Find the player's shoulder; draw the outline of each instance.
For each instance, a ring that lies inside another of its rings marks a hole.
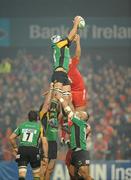
[[[70,46],[71,42],[68,38],[69,37],[63,37],[61,40],[56,43],[56,46],[60,48],[66,46]]]
[[[78,61],[79,63],[79,57],[75,56],[74,55],[71,59],[73,63],[73,61]]]
[[[77,56],[73,56],[71,59],[70,67],[73,67],[78,65],[79,63],[79,58]]]
[[[27,124],[28,122],[26,119],[25,121],[20,123],[18,126],[23,126]]]

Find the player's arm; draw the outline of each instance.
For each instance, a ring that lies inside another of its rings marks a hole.
[[[41,108],[39,113],[40,119],[41,120],[43,116],[48,110],[50,105],[52,94],[53,87],[53,83],[51,83],[50,86],[49,91],[45,92],[43,95],[45,96],[45,100]]]
[[[10,135],[9,140],[9,141],[12,147],[14,155],[16,155],[18,151],[18,147],[16,141],[17,138],[20,134],[20,128],[19,127]]]
[[[16,137],[17,139],[17,134],[14,133],[14,132],[10,135],[9,140],[11,145],[13,149],[17,148]]]
[[[80,41],[80,37],[77,33],[74,39],[75,43],[76,43],[75,56],[76,57],[77,57],[79,61],[81,54],[81,48]]]
[[[44,129],[41,127],[41,135],[42,147],[44,154],[44,158],[48,159],[48,144],[47,139],[45,135]]]
[[[60,48],[64,47],[65,46],[69,46],[71,42],[74,38],[76,34],[78,29],[78,25],[80,21],[80,17],[78,16],[77,15],[74,19],[73,24],[74,22],[72,30],[70,32],[67,37],[68,38],[63,39],[60,41],[55,44]]]
[[[80,17],[78,16],[77,15],[74,19],[73,24],[74,22],[73,27],[69,34],[68,33],[68,37],[69,41],[72,41],[74,38],[77,32],[79,23],[80,21]]]
[[[58,95],[55,97],[58,99],[62,106],[65,112],[68,116],[70,119],[74,114],[74,113],[70,106],[69,106],[67,101],[62,97],[61,98],[61,94],[60,96]]]

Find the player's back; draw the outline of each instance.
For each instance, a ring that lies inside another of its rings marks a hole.
[[[20,138],[19,145],[22,146],[32,146],[37,147],[38,145],[39,138],[40,136],[40,132],[41,128],[40,123],[33,121],[25,121],[24,123],[20,124],[19,128],[18,126],[19,130]]]
[[[65,69],[67,71],[69,67],[70,52],[69,49],[69,43],[67,38],[65,38],[58,42],[53,45],[53,49],[54,53],[53,51],[54,68],[55,69],[59,67],[61,67]]]
[[[80,120],[78,117],[74,116],[72,119],[73,124],[70,129],[71,134],[70,137],[71,149],[77,148],[81,148],[81,149],[85,150],[87,149],[86,140],[86,128],[87,126],[85,121],[84,120]]]

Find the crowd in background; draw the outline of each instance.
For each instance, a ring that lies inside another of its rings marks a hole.
[[[131,140],[130,136],[131,128],[131,89],[130,85],[131,79],[131,67],[130,67],[115,63],[115,59],[104,61],[104,57],[100,55],[94,55],[85,53],[82,55],[79,69],[83,75],[88,91],[88,111],[90,115],[90,119],[89,122],[92,128],[92,135],[87,139],[87,143],[91,158],[100,160],[104,159],[111,160],[131,159]],[[30,109],[39,109],[40,104],[45,99],[42,96],[42,92],[47,91],[52,71],[51,62],[49,56],[42,54],[38,56],[35,56],[31,53],[27,53],[21,50],[12,58],[2,58],[0,64],[0,160],[10,160],[13,158],[10,150],[10,146],[8,142],[8,138],[10,134],[16,127],[20,123],[26,119],[27,114]]]

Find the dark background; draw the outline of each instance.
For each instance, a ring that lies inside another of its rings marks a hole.
[[[68,17],[77,15],[81,14],[79,15],[86,17],[92,16],[90,17],[127,17],[131,16],[131,1],[129,0],[0,0],[0,17],[37,17],[54,16],[52,17],[59,16],[64,16]]]

